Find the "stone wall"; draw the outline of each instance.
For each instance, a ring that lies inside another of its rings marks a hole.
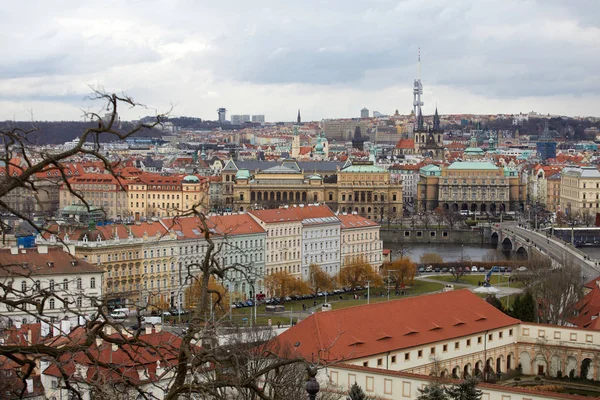
[[[478,229],[474,230],[455,230],[431,228],[427,229],[418,228],[412,229],[413,228],[392,229],[388,230],[382,227],[380,234],[380,238],[386,243],[437,243],[460,244],[475,244],[490,243],[491,239],[490,235],[483,232]]]

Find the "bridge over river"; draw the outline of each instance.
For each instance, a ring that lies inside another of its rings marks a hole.
[[[581,268],[582,280],[589,280],[600,275],[600,259],[592,259],[586,254],[574,246],[559,239],[547,236],[545,231],[534,231],[521,227],[515,222],[506,222],[499,224],[494,224],[488,228],[484,226],[484,233],[491,235],[492,243],[497,243],[498,249],[516,254],[517,258],[523,259],[527,259],[536,252],[548,256],[552,261],[553,265],[562,265],[567,263]]]

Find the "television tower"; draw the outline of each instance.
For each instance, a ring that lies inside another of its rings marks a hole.
[[[419,47],[418,52],[418,77],[414,81],[413,94],[414,98],[413,103],[414,113],[417,117],[417,115],[421,114],[421,108],[424,104],[421,98],[423,91],[423,85],[422,87],[420,72],[421,72],[420,49]]]

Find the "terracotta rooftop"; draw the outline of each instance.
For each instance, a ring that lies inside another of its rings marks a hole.
[[[456,338],[516,324],[521,322],[506,315],[467,289],[462,289],[448,292],[421,296],[313,314],[277,337],[276,342],[281,348],[290,349],[306,359],[318,359],[322,361],[330,361],[349,360]]]
[[[102,273],[102,268],[97,267],[85,261],[79,259],[61,249],[53,247],[47,248],[41,246],[37,248],[19,249],[18,254],[13,254],[13,249],[0,249],[0,276],[16,275],[23,276],[70,274],[97,273]]]
[[[379,225],[375,222],[357,214],[339,214],[338,217],[341,222],[341,229],[354,229],[361,228],[378,226]]]
[[[249,213],[258,219],[265,223],[278,223],[291,222],[295,221],[298,222],[302,220],[303,218],[292,211],[291,207],[287,209],[283,208],[279,209],[255,210],[249,211]]]

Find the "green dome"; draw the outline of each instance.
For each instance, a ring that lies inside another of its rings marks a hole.
[[[200,182],[199,178],[193,175],[188,175],[183,178],[183,183],[198,183]]]

